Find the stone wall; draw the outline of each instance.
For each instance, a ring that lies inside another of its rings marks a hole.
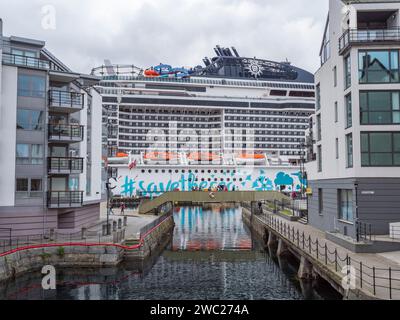
[[[26,272],[39,270],[46,265],[50,265],[64,267],[105,267],[114,266],[120,263],[123,259],[123,249],[112,246],[95,246],[91,247],[81,246],[67,247],[52,247],[33,249],[17,252],[0,258],[0,282],[14,277]]]

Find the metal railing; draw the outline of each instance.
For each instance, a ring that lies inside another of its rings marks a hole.
[[[339,51],[342,52],[346,49],[353,44],[357,44],[377,42],[396,42],[400,41],[400,29],[398,26],[397,28],[379,29],[371,29],[373,30],[365,29],[366,30],[358,29],[352,29],[346,30],[339,40]]]
[[[48,171],[52,173],[66,173],[64,172],[71,173],[82,173],[83,171],[83,158],[60,157],[59,157],[49,157],[48,160]]]
[[[386,268],[371,266],[362,261],[359,261],[347,253],[345,254],[339,252],[338,248],[333,248],[329,246],[325,239],[314,238],[309,234],[307,235],[303,230],[301,231],[290,224],[270,214],[258,218],[295,247],[312,258],[321,263],[335,273],[342,279],[345,275],[349,276],[353,269],[352,277],[355,277],[355,283],[358,288],[366,291],[376,297],[384,299],[393,299],[395,294],[400,293],[400,269],[396,269],[391,267]],[[350,276],[346,279],[350,280]]]
[[[371,242],[372,240],[372,225],[364,222],[357,221],[356,224],[356,238],[357,242],[363,241],[367,241]]]
[[[141,239],[151,230],[160,224],[167,219],[172,216],[172,212],[171,212],[164,214],[159,217],[150,223],[140,229],[140,237]]]
[[[49,139],[55,139],[64,141],[65,140],[78,141],[82,141],[83,140],[83,136],[84,128],[82,125],[76,125],[50,124],[49,123],[48,128]]]
[[[6,53],[2,53],[2,60],[4,64],[8,64],[25,67],[26,67],[49,70],[50,69],[50,65],[49,61],[44,60],[33,57],[29,57],[25,56]]]
[[[62,208],[75,207],[82,206],[83,204],[83,191],[48,191],[47,194],[47,204],[49,208]]]
[[[52,107],[57,107],[76,108],[83,109],[84,105],[84,101],[83,97],[84,95],[80,93],[61,91],[54,90],[50,90],[49,93],[49,106]]]

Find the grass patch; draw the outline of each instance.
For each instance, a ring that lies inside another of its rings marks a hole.
[[[63,247],[58,247],[57,251],[57,255],[61,257],[63,257],[65,254],[65,248]]]

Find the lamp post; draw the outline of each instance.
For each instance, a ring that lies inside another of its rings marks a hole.
[[[106,184],[107,196],[107,205],[106,203],[107,211],[107,235],[110,235],[111,233],[111,229],[109,223],[110,203],[110,198],[111,190],[115,189],[116,187],[117,186],[111,187],[110,179],[113,179],[116,183],[117,181],[117,179],[113,177],[111,178],[109,178]]]

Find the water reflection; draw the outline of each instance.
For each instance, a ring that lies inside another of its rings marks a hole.
[[[296,279],[297,266],[290,261],[284,260],[279,262],[276,257],[272,256],[261,247],[258,242],[253,240],[250,232],[242,223],[240,207],[206,207],[186,207],[175,211],[174,216],[176,224],[172,237],[166,241],[167,247],[160,255],[154,254],[149,260],[142,263],[126,262],[116,268],[90,269],[57,269],[57,290],[44,292],[41,288],[41,273],[26,274],[0,287],[0,299],[78,299],[82,300],[119,299],[191,299],[195,300],[212,299],[320,299],[321,297],[311,286],[299,283]],[[335,297],[328,292],[322,297],[329,298]]]

